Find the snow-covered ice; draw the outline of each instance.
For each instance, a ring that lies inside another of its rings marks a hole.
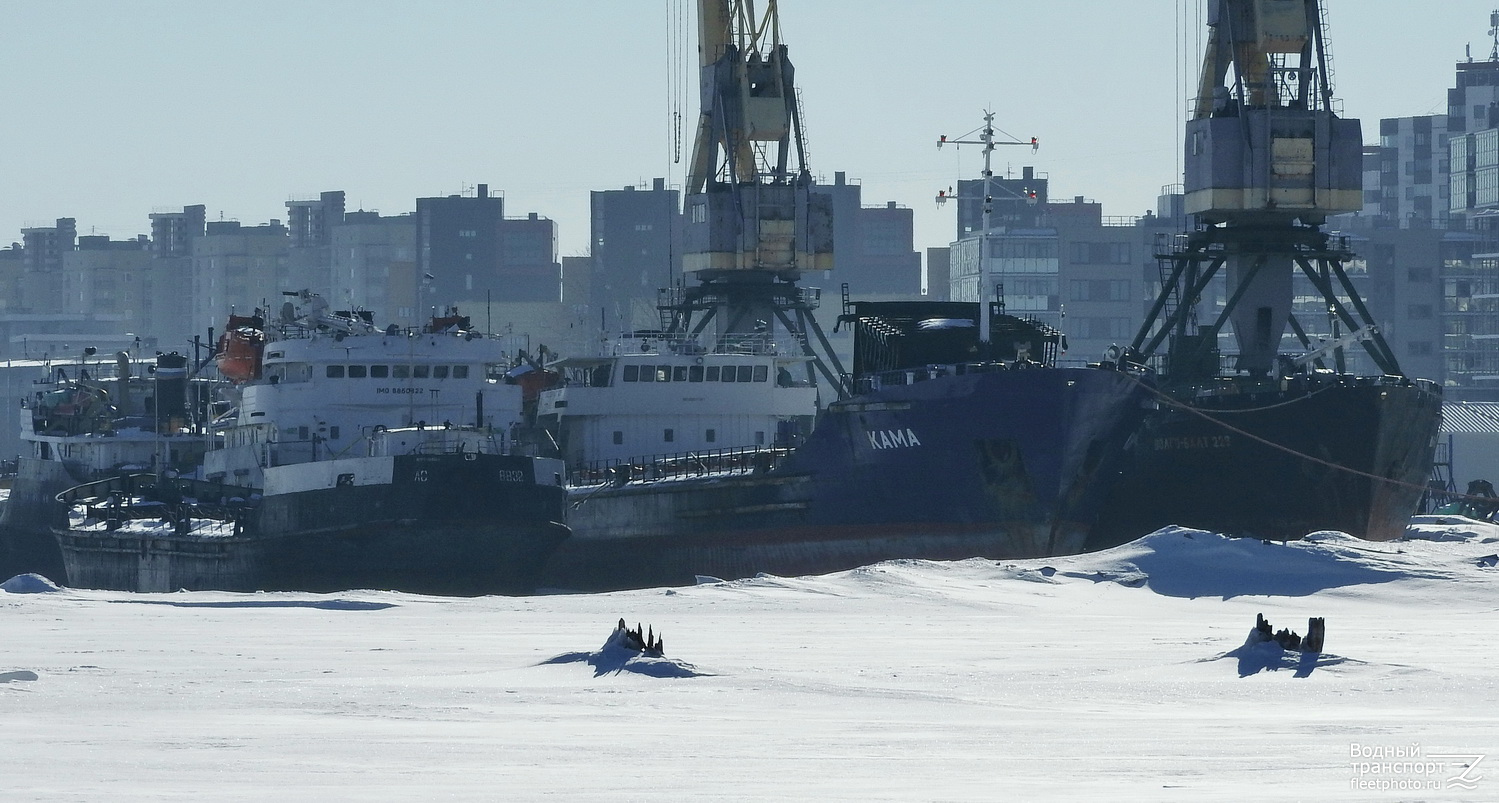
[[[1167,529],[1106,553],[1033,561],[890,562],[829,576],[755,579],[611,594],[452,599],[363,590],[333,595],[52,591],[38,578],[17,578],[0,597],[0,797],[21,800],[509,799],[584,800],[1477,800],[1499,800],[1499,526],[1454,517],[1425,517],[1398,543],[1369,543],[1331,532],[1286,545],[1233,540],[1198,531]],[[1327,620],[1325,652],[1307,656],[1245,641],[1257,615],[1302,633],[1313,615]],[[611,636],[620,617],[665,636],[663,657],[630,653]],[[1375,788],[1391,781],[1426,784],[1414,791]]]

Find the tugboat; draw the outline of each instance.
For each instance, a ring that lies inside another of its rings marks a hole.
[[[1202,88],[1186,132],[1186,205],[1201,227],[1160,244],[1164,288],[1132,343],[1110,355],[1118,365],[1160,365],[1156,407],[1129,445],[1127,463],[1089,547],[1105,547],[1170,524],[1282,541],[1329,528],[1372,540],[1400,538],[1427,485],[1441,415],[1441,392],[1437,383],[1405,377],[1344,267],[1351,257],[1346,240],[1323,231],[1328,215],[1362,208],[1360,122],[1334,114],[1319,0],[1267,4],[1243,0],[1216,0],[1210,6],[1210,32]],[[1296,317],[1293,301],[1298,294],[1317,299],[1303,313],[1333,313],[1333,332],[1319,345],[1306,332],[1314,317]],[[1227,276],[1224,305],[1209,323],[1198,324],[1198,304],[1221,273]],[[1361,377],[1345,370],[1345,350],[1360,341],[1380,373]],[[1238,352],[1229,366],[1219,348],[1219,334],[1231,324]],[[1299,342],[1301,354],[1278,353],[1287,327]],[[1298,269],[1308,289],[1293,290]]]
[[[131,476],[80,485],[58,496],[73,509],[70,525],[55,530],[72,586],[141,591],[186,589],[335,591],[358,587],[457,595],[528,592],[545,557],[568,535],[563,518],[562,463],[521,453],[512,437],[521,413],[521,388],[509,375],[523,356],[511,340],[483,335],[454,310],[418,330],[375,327],[369,312],[331,312],[321,297],[304,291],[286,302],[272,326],[255,316],[232,319],[219,361],[234,384],[235,408],[219,422],[224,442],[206,454],[200,477]]]
[[[84,349],[77,362],[45,364],[20,413],[20,435],[30,452],[18,456],[16,477],[0,518],[0,574],[38,573],[60,582],[66,581],[62,558],[51,530],[67,524],[67,508],[54,497],[71,486],[132,473],[169,470],[188,474],[198,469],[214,436],[204,427],[205,404],[212,394],[205,381],[189,380],[189,358],[173,352],[142,360],[125,351],[102,359],[92,347]]]

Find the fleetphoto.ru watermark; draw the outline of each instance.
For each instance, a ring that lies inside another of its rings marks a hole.
[[[1484,779],[1479,767],[1488,756],[1469,752],[1425,752],[1420,744],[1398,745],[1370,745],[1351,743],[1350,748],[1350,789],[1363,791],[1476,790]]]

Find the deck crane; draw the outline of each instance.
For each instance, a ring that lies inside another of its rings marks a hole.
[[[1210,28],[1199,87],[1185,131],[1185,211],[1197,215],[1200,228],[1162,248],[1164,288],[1130,347],[1132,359],[1148,359],[1169,339],[1167,372],[1173,381],[1203,378],[1218,371],[1218,332],[1231,320],[1239,352],[1236,371],[1263,377],[1278,369],[1277,350],[1288,325],[1309,352],[1313,346],[1291,311],[1293,274],[1298,267],[1317,289],[1328,308],[1348,331],[1368,332],[1362,343],[1383,374],[1399,375],[1399,365],[1342,267],[1352,255],[1343,239],[1335,240],[1321,230],[1328,216],[1362,209],[1362,136],[1358,119],[1341,119],[1334,107],[1321,0],[1209,0],[1207,22]],[[1194,328],[1197,300],[1226,265],[1226,308],[1207,326]]]
[[[813,193],[793,68],[781,36],[777,1],[767,0],[761,15],[754,0],[698,0],[700,83],[700,112],[684,197],[684,268],[695,281],[664,291],[659,305],[666,331],[698,337],[712,325],[719,341],[753,342],[782,329],[809,355],[809,380],[827,380],[840,397],[847,392],[842,367],[812,314],[819,302],[819,290],[798,286],[803,273],[832,269],[832,198]]]

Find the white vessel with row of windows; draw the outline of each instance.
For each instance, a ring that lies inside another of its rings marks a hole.
[[[741,336],[710,350],[682,337],[645,332],[607,342],[599,357],[572,357],[548,367],[562,373],[562,385],[541,393],[537,410],[538,423],[552,433],[565,460],[578,478],[600,474],[639,462],[642,455],[698,454],[729,448],[783,448],[793,446],[809,431],[817,412],[817,391],[806,374],[811,360],[795,344],[764,336]]]
[[[223,443],[204,457],[201,481],[113,483],[73,490],[77,522],[59,535],[74,585],[132,589],[187,588],[332,590],[366,587],[429,593],[481,594],[526,592],[545,558],[565,536],[561,461],[520,454],[512,439],[521,418],[523,388],[510,374],[520,356],[515,339],[483,335],[453,310],[420,329],[378,328],[366,312],[331,312],[321,297],[304,292],[286,302],[270,326],[258,315],[232,318],[218,354],[221,371],[234,383],[235,408],[219,420]],[[134,550],[119,558],[121,545]]]

